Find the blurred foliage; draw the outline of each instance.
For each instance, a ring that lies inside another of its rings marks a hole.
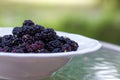
[[[73,6],[57,5],[50,5],[36,4],[18,3],[14,2],[10,2],[10,0],[2,1],[0,1],[0,25],[1,27],[5,27],[10,26],[10,27],[21,26],[21,24],[24,20],[29,19],[30,19],[37,23],[47,27],[51,27],[57,30],[65,31],[68,32],[75,33],[83,35],[94,38],[100,40],[109,42],[113,43],[118,44],[120,45],[120,5],[120,0],[97,0],[95,4],[92,6],[86,6],[82,7],[78,5]]]
[[[106,12],[106,13],[99,17],[102,17],[100,18],[95,19],[93,18],[88,19],[88,16],[86,19],[86,16],[84,17],[79,18],[77,15],[77,17],[73,16],[75,17],[69,17],[65,20],[66,19],[62,20],[61,24],[62,24],[61,30],[63,31],[75,33],[80,34],[94,38],[100,40],[114,43],[119,44],[120,44],[120,20],[116,20],[118,19],[118,14],[112,13],[113,14],[109,14],[112,12]]]

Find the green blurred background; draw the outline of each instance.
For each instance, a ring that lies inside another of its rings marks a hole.
[[[25,20],[30,19],[34,21],[35,23],[40,24],[46,27],[51,27],[57,30],[68,32],[75,33],[87,36],[93,38],[103,41],[109,42],[120,45],[120,0],[0,0],[0,27],[10,27],[21,26],[22,22]]]

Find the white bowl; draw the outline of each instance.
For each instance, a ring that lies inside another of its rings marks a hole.
[[[72,57],[76,55],[79,55],[92,52],[98,50],[101,46],[101,44],[96,40],[79,35],[75,34],[73,34],[62,32],[57,32],[58,35],[63,36],[69,37],[71,39],[75,41],[79,44],[79,47],[77,51],[68,52],[64,53],[54,53],[36,54],[32,53],[30,54],[12,53],[8,53],[0,52],[0,77],[1,79],[16,80],[39,80],[45,77],[46,77],[50,76],[53,72],[57,70],[66,64],[71,58]],[[11,34],[12,28],[0,28],[0,36],[2,36],[6,34]]]

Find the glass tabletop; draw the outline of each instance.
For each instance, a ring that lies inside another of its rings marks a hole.
[[[49,78],[43,79],[44,80],[120,80],[120,47],[113,45],[105,43],[102,42],[103,47],[99,50],[90,54],[86,54],[79,56],[75,57],[67,64],[56,72],[52,74],[53,75]]]

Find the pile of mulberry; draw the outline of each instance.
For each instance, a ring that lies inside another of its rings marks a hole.
[[[0,37],[0,52],[4,52],[21,53],[52,53],[65,52],[76,51],[79,46],[78,45],[76,42],[66,37],[61,36],[57,35],[57,33],[53,30],[55,29],[50,28],[46,28],[40,25],[35,24],[33,21],[29,20],[26,20],[22,23],[24,24],[20,27],[16,27],[12,30],[12,34],[8,35],[3,35],[5,36]]]

